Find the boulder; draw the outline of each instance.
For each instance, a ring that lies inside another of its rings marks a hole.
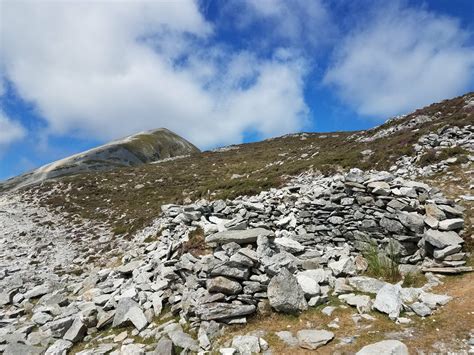
[[[425,239],[428,243],[437,248],[442,249],[450,246],[462,244],[464,241],[456,232],[452,231],[443,232],[431,229],[425,232]]]
[[[384,340],[379,342],[365,346],[355,354],[358,355],[375,355],[373,354],[382,355],[409,355],[409,352],[407,346],[398,340]]]
[[[282,268],[278,274],[271,279],[267,289],[268,298],[271,306],[277,311],[285,313],[296,314],[309,308],[305,299],[304,293],[295,276],[293,276],[286,268]]]
[[[172,342],[175,346],[183,349],[186,350],[194,352],[198,352],[199,350],[199,343],[188,334],[182,331],[184,330],[180,329],[177,329],[172,331],[168,332],[168,335]]]
[[[430,307],[429,307],[425,304],[421,302],[416,302],[412,304],[411,303],[410,307],[414,313],[415,312],[418,316],[422,317],[425,317],[431,315],[432,311]]]
[[[298,343],[300,347],[305,349],[314,350],[326,344],[334,338],[334,333],[324,330],[320,330],[307,329],[298,331],[296,336],[298,340]]]
[[[214,234],[206,237],[206,243],[213,244],[223,244],[233,242],[240,244],[256,243],[258,236],[272,237],[275,235],[272,231],[262,228],[253,228],[255,229],[225,231]]]
[[[390,318],[397,318],[399,315],[402,308],[401,288],[400,285],[393,285],[387,283],[379,290],[377,294],[374,303],[372,307],[381,312],[388,314]]]
[[[125,325],[130,322],[134,325],[136,329],[140,331],[145,328],[148,322],[143,312],[137,303],[130,298],[122,298],[118,303],[112,326],[115,327],[120,327]]]

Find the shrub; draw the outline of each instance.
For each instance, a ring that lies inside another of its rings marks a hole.
[[[208,253],[208,249],[205,240],[204,232],[201,227],[199,227],[192,231],[188,233],[188,241],[184,242],[181,246],[181,254],[190,253],[194,256],[204,255]]]

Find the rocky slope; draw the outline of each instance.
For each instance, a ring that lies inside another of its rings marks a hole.
[[[158,161],[164,159],[178,157],[198,153],[199,149],[181,137],[165,128],[143,132],[120,139],[92,149],[63,159],[44,166],[22,175],[8,180],[0,185],[0,191],[15,188],[19,188],[36,184],[50,179],[83,173],[112,170],[121,167],[126,167],[135,166]]]
[[[318,353],[469,353],[474,343],[472,288],[472,244],[474,152],[473,111],[474,94],[467,94],[392,120],[374,130],[346,133],[292,135],[252,144],[233,146],[180,159],[105,172],[81,174],[0,195],[0,350],[7,354],[171,354],[175,353],[268,354],[305,353],[314,349]]]

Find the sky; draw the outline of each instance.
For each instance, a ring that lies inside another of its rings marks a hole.
[[[470,0],[357,0],[136,0],[0,0],[0,181],[55,160],[140,131],[163,127],[171,129],[204,150],[226,145],[254,141],[296,132],[322,132],[366,129],[380,124],[390,117],[410,112],[425,105],[474,90],[474,1]]]

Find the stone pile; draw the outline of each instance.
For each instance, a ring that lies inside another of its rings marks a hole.
[[[407,322],[406,318],[399,316],[402,310],[421,316],[428,316],[438,307],[449,301],[449,296],[430,294],[427,288],[406,288],[363,276],[356,276],[367,268],[367,262],[361,254],[372,247],[387,257],[399,259],[404,269],[423,267],[459,269],[465,264],[460,233],[463,229],[462,208],[445,198],[436,190],[424,184],[397,178],[386,172],[366,173],[353,168],[349,173],[326,177],[305,175],[296,179],[287,187],[229,201],[199,201],[190,205],[165,205],[162,216],[135,237],[137,248],[122,257],[122,265],[57,283],[44,283],[31,288],[19,287],[4,288],[1,293],[0,330],[0,350],[7,354],[30,353],[63,354],[80,341],[96,344],[96,348],[82,351],[81,355],[112,351],[139,354],[154,350],[159,354],[170,354],[173,346],[193,352],[212,350],[224,324],[245,324],[249,316],[258,312],[264,316],[273,311],[296,314],[314,306],[325,303],[330,295],[337,295],[363,317],[372,309],[385,313],[396,322]],[[320,329],[307,329],[296,333],[297,345],[307,349],[315,349],[332,340],[334,336],[331,332]],[[242,336],[229,344],[228,352],[265,351],[268,346],[263,338]],[[150,345],[132,343],[133,335],[152,340]],[[108,329],[117,329],[117,333],[103,333]],[[119,333],[124,326],[128,331]]]
[[[457,163],[458,157],[451,157],[439,162],[422,167],[419,164],[420,160],[427,152],[432,150],[440,152],[443,149],[456,147],[460,147],[469,153],[468,160],[474,162],[474,125],[467,125],[462,127],[452,126],[446,126],[439,129],[437,133],[432,133],[422,136],[414,146],[415,154],[412,156],[402,156],[389,170],[398,176],[413,178],[417,176],[429,176],[441,172],[446,171],[451,164]]]

